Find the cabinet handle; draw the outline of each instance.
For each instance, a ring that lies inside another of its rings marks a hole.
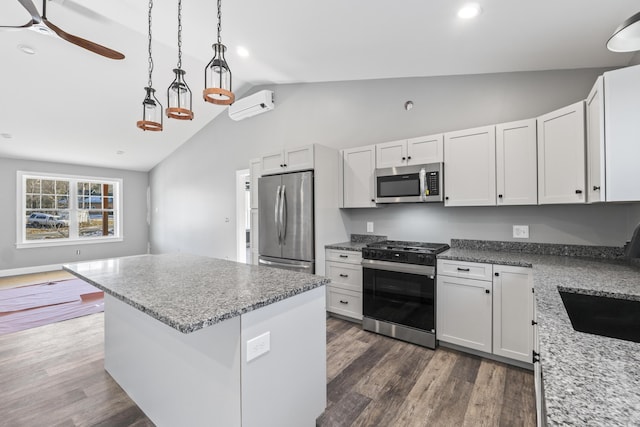
[[[458,267],[457,270],[460,271],[464,272],[468,272],[471,270],[468,268],[462,268]]]
[[[408,155],[407,160],[411,160],[411,156],[409,156]]]
[[[402,157],[403,162],[405,159],[406,161],[406,157]]]
[[[498,198],[503,198],[503,196],[504,195],[500,194],[499,193]]]
[[[449,197],[447,196],[445,196],[445,200],[449,200]]]
[[[534,320],[532,320],[531,323],[532,326],[534,326],[538,324],[539,323]]]
[[[489,289],[485,289],[485,293],[488,294],[490,294],[490,290]]]
[[[494,276],[498,277],[499,275],[499,273],[497,272],[493,274],[495,275]]]
[[[341,301],[338,301],[342,304],[346,304],[344,305],[348,304],[348,301],[339,300]]]
[[[600,190],[601,187],[599,186],[593,186],[593,190],[596,191]]]
[[[574,191],[576,192],[574,193],[578,194],[582,194],[582,190],[578,190],[580,189]]]
[[[287,166],[287,164],[284,164],[285,169]]]
[[[348,258],[348,255],[340,254],[339,257],[342,258]]]
[[[282,164],[280,164],[281,169],[283,167],[285,166]]]
[[[371,202],[375,202],[375,199],[371,199]]]
[[[349,277],[348,274],[341,274],[338,276],[345,278]]]

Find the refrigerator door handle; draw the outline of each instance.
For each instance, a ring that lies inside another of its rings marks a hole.
[[[286,243],[285,242],[287,229],[286,225],[287,218],[286,213],[286,194],[285,190],[286,186],[282,185],[281,191],[280,202],[280,208],[279,219],[281,226],[281,236],[282,244]]]
[[[281,267],[290,267],[294,266],[297,268],[306,270],[312,268],[311,264],[308,265],[304,264],[295,264],[295,265],[288,263],[281,263],[273,261],[263,260],[265,259],[260,258],[259,260],[259,264],[263,265]]]
[[[280,197],[281,186],[278,186],[276,192],[274,215],[276,231],[278,239],[278,243],[281,244],[281,235],[279,219],[278,215],[279,211]]]

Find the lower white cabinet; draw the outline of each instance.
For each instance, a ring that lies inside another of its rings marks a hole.
[[[464,278],[452,276],[437,275],[437,314],[436,335],[439,340],[469,348],[489,353],[491,352],[492,338],[492,298],[491,291],[492,285],[491,281]]]
[[[326,287],[327,311],[339,315],[357,320],[362,320],[362,268],[361,264],[362,258],[361,252],[331,249],[327,249],[325,255],[325,275],[332,280]]]
[[[446,260],[438,260],[437,293],[437,321],[436,328],[437,340],[531,364],[534,341],[533,314],[532,272],[530,268]]]

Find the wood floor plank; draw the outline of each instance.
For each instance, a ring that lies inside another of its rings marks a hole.
[[[474,386],[469,402],[463,423],[464,426],[472,427],[495,426],[499,425],[501,416],[501,411],[505,386],[506,370],[503,366],[491,361],[482,361],[478,370]]]
[[[535,401],[529,398],[535,394],[530,372],[516,368],[506,371],[506,376],[501,415],[500,426],[511,426],[515,425],[524,426],[535,426],[535,419],[527,415],[535,412]]]
[[[373,400],[356,392],[349,392],[342,397],[338,402],[332,403],[316,422],[317,426],[336,427],[347,427],[352,425],[352,424],[369,404]]]

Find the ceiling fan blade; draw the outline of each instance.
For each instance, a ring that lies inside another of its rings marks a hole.
[[[61,29],[53,24],[44,17],[43,21],[47,27],[48,27],[61,38],[71,43],[95,53],[111,59],[120,60],[126,57],[121,53],[98,44],[65,32]]]
[[[31,27],[34,25],[33,21],[30,21],[30,22],[24,25],[20,26],[0,26],[0,30],[4,31],[5,30],[9,31],[13,30],[17,30],[26,29]]]
[[[34,23],[39,23],[43,20],[40,14],[35,6],[31,0],[18,0],[21,5],[28,11],[32,18]]]

